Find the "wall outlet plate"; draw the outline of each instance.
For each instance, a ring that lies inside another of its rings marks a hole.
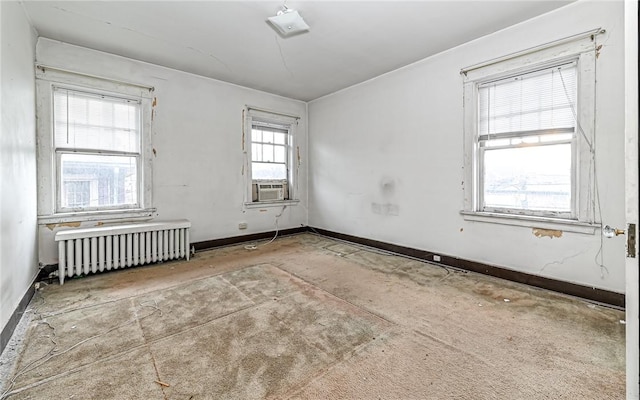
[[[440,262],[441,260],[441,259],[440,255],[433,255],[433,261],[436,262]]]
[[[247,229],[248,225],[248,223],[246,222],[240,222],[238,225],[238,229]]]

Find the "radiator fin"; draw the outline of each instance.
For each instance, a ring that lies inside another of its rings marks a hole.
[[[129,267],[183,258],[189,261],[190,251],[189,231],[191,222],[184,220],[176,221],[158,222],[74,229],[64,230],[56,233],[55,239],[58,243],[59,263],[59,279],[62,286],[65,278]]]

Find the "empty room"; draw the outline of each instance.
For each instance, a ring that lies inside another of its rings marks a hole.
[[[0,279],[0,399],[638,399],[638,13],[637,1],[473,0],[449,1],[63,1],[1,0]]]

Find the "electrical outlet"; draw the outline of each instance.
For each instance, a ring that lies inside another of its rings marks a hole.
[[[243,230],[243,229],[247,229],[248,227],[248,223],[246,222],[240,222],[238,225],[238,229]]]
[[[441,260],[441,256],[439,255],[433,255],[433,261],[436,262],[440,262]]]

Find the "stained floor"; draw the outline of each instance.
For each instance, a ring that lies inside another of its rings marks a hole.
[[[63,286],[53,283],[39,290],[30,305],[31,314],[20,352],[11,362],[11,371],[2,389],[8,399],[265,399],[624,399],[625,382],[625,336],[622,312],[543,290],[471,273],[466,273],[371,250],[311,234],[304,234],[282,238],[253,250],[235,246],[197,253],[190,262],[172,262],[68,280]]]

